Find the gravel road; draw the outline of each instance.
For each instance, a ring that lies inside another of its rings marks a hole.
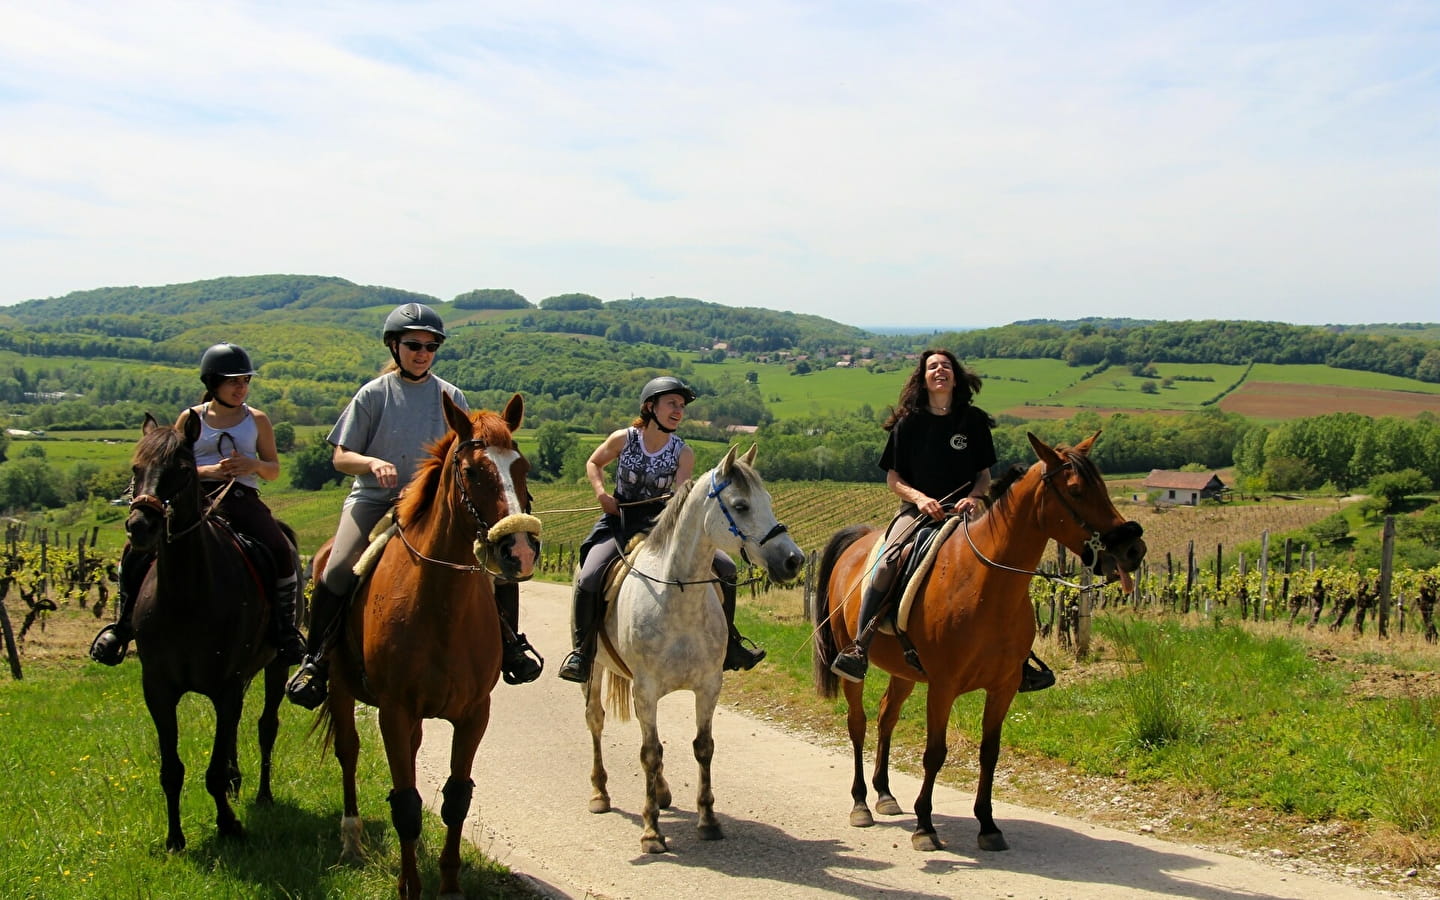
[[[911,815],[904,815],[861,830],[848,826],[850,758],[765,722],[721,707],[715,725],[714,791],[725,840],[702,843],[695,834],[695,764],[690,750],[694,710],[689,692],[668,696],[661,706],[661,732],[675,805],[660,818],[671,852],[649,856],[639,848],[643,795],[637,723],[608,720],[604,743],[614,810],[601,816],[588,813],[590,746],[579,688],[552,676],[568,645],[569,587],[535,582],[522,588],[522,627],[547,658],[547,674],[529,686],[497,685],[492,719],[473,769],[476,786],[467,833],[483,852],[531,880],[542,893],[568,898],[812,898],[827,897],[956,898],[1193,898],[1199,900],[1254,898],[1372,898],[1392,895],[1329,881],[1320,874],[1241,859],[1001,803],[995,814],[1012,849],[1001,853],[979,852],[969,792],[936,786],[934,819],[947,850],[925,854],[910,849]],[[421,794],[437,812],[448,765],[449,725],[429,720],[419,761]],[[918,779],[896,772],[894,792],[906,808],[918,791]],[[382,803],[361,807],[372,818],[388,815]],[[764,664],[742,677],[766,677]]]

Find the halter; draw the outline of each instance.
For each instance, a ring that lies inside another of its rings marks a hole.
[[[174,501],[181,491],[177,491],[171,496],[163,499],[153,494],[140,494],[133,497],[129,505],[132,512],[138,509],[148,510],[161,516],[165,529],[165,542],[169,544],[198,528],[210,517],[212,511],[215,507],[215,502],[204,507],[194,522],[177,532],[172,532],[174,509]],[[188,481],[195,478],[194,469],[182,465],[179,469],[185,475]],[[186,486],[182,485],[181,490]]]
[[[712,469],[710,473],[711,487],[706,496],[708,500],[714,498],[727,521],[730,532],[742,541],[741,555],[747,564],[754,565],[746,553],[745,546],[750,540],[740,528],[734,517],[721,496],[721,492],[732,483],[734,479],[728,479],[722,483],[717,482],[716,471]],[[757,542],[757,546],[762,546],[767,542],[788,530],[785,524],[778,522]]]

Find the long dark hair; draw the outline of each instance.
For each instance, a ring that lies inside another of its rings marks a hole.
[[[956,377],[956,385],[952,397],[952,411],[970,405],[982,387],[982,380],[976,372],[965,367],[951,351],[941,348],[930,348],[921,353],[917,364],[902,388],[896,405],[892,406],[883,427],[886,431],[891,431],[901,419],[922,409],[929,399],[925,385],[925,370],[929,357],[938,354],[945,356],[950,362]]]

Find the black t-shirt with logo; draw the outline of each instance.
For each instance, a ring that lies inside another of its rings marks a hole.
[[[910,485],[938,501],[948,499],[949,504],[959,500],[964,494],[949,495],[975,480],[977,473],[995,464],[996,456],[987,413],[974,406],[967,406],[940,417],[923,411],[908,414],[893,426],[879,462],[880,468],[887,471],[893,469]]]

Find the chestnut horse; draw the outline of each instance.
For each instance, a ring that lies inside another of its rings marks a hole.
[[[982,850],[1005,850],[1007,845],[993,818],[991,796],[1004,719],[1020,685],[1022,667],[1034,640],[1035,626],[1028,588],[1050,539],[1074,551],[1094,572],[1127,585],[1146,552],[1139,524],[1125,521],[1110,501],[1103,478],[1088,455],[1099,431],[1072,449],[1050,447],[1028,435],[1039,460],[1021,475],[1016,472],[996,486],[994,506],[974,523],[967,522],[941,546],[916,595],[904,628],[922,660],[923,674],[908,664],[897,638],[879,634],[870,648],[870,660],[891,675],[879,707],[877,751],[873,780],[879,812],[890,816],[902,813],[889,788],[890,741],[903,704],[919,681],[928,682],[923,784],[915,803],[917,823],[911,842],[916,850],[941,849],[931,818],[933,785],[947,754],[946,733],[955,698],[978,688],[986,692],[979,751],[980,773],[973,810],[980,823],[979,845]],[[825,548],[817,580],[814,650],[816,688],[823,697],[835,698],[839,679],[829,670],[839,648],[849,645],[857,631],[858,599],[870,554],[881,533],[866,526],[853,526],[836,534]],[[843,687],[849,710],[847,723],[854,756],[851,825],[864,828],[874,823],[866,801],[862,754],[866,725],[861,683],[845,681]]]
[[[216,710],[215,735],[205,781],[217,809],[216,824],[221,837],[243,837],[244,831],[227,798],[239,792],[241,781],[236,740],[245,694],[254,675],[264,669],[265,698],[258,724],[261,764],[257,803],[271,803],[271,760],[288,666],[275,661],[274,647],[265,637],[270,605],[265,594],[272,574],[262,575],[237,542],[236,534],[202,508],[202,493],[192,448],[201,431],[199,416],[186,415],[182,429],[160,424],[148,412],[132,460],[134,498],[125,525],[133,554],[154,553],[154,560],[136,595],[133,620],[144,698],[159,738],[161,784],[166,798],[168,825],[166,848],[180,852],[186,845],[180,822],[180,793],[186,770],[178,752],[177,704],[186,692],[206,695]]]
[[[771,498],[753,467],[755,448],[738,459],[732,446],[716,467],[677,489],[646,540],[620,567],[624,577],[604,621],[594,668],[585,687],[587,725],[592,735],[591,813],[604,813],[611,809],[601,749],[606,705],[602,705],[601,674],[606,674],[605,702],[620,719],[628,719],[632,704],[642,732],[641,761],[645,779],[641,850],[660,854],[668,849],[659,825],[659,809],[670,807],[671,793],[663,772],[663,747],[657,729],[657,706],[662,697],[681,689],[694,692],[696,731],[692,746],[699,769],[697,792],[697,828],[702,841],[724,837],[715,814],[710,772],[714,749],[712,722],[721,687],[728,631],[711,565],[717,548],[762,565],[776,582],[791,580],[800,572],[805,557],[772,512]]]
[[[439,862],[441,897],[459,896],[460,840],[473,789],[471,766],[490,717],[491,693],[501,672],[501,624],[494,596],[494,577],[523,582],[532,576],[538,550],[539,521],[528,515],[527,463],[511,436],[523,419],[523,402],[517,393],[501,414],[484,410],[468,415],[444,396],[443,406],[450,430],[431,447],[398,500],[397,529],[351,599],[333,654],[328,702],[322,710],[343,776],[342,848],[346,856],[359,857],[361,831],[355,780],[359,741],[355,723],[356,700],[375,707],[392,778],[391,818],[401,843],[398,896],[418,900],[422,893],[415,852],[422,824],[422,800],[416,788],[415,759],[421,745],[423,720],[437,717],[453,724],[449,778],[444,786],[441,817],[448,830]],[[315,568],[322,568],[329,551],[328,543],[316,556]]]

